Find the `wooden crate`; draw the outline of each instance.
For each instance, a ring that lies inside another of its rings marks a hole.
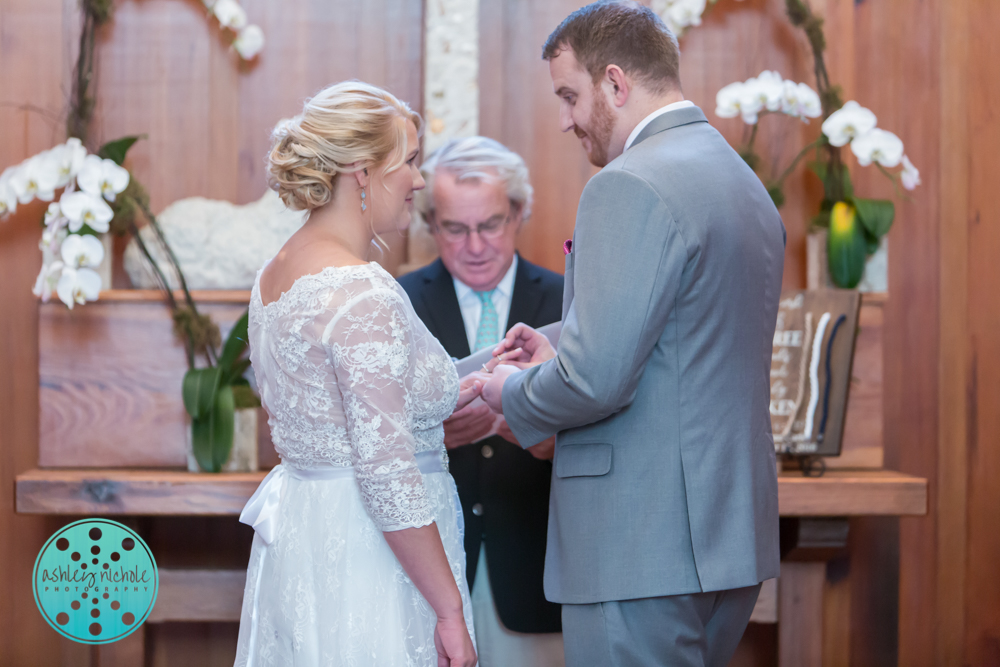
[[[154,290],[109,290],[102,293],[99,301],[69,310],[61,303],[42,304],[39,309],[40,432],[38,464],[42,467],[185,467],[186,417],[181,395],[181,382],[187,367],[183,346],[174,336],[170,311],[161,293]],[[250,293],[246,291],[202,291],[193,293],[200,310],[212,316],[225,335],[248,306]],[[266,421],[259,432],[267,439]]]

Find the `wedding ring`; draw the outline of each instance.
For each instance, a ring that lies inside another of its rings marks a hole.
[[[486,363],[485,362],[482,366],[483,371],[487,373],[491,373],[491,370],[488,368]]]

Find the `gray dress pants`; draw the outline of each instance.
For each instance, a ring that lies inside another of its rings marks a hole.
[[[750,587],[713,592],[586,604],[563,604],[562,614],[566,667],[725,667],[734,653],[750,619],[760,588],[758,584]]]

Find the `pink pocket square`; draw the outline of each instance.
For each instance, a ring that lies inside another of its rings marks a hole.
[[[563,245],[564,254],[567,255],[571,253],[573,244],[572,239],[567,239]]]

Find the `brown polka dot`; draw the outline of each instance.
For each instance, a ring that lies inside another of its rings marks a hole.
[[[99,599],[95,596],[92,600],[93,604],[95,604],[95,605],[99,603]]]
[[[94,622],[89,627],[89,632],[95,636],[100,634],[102,630],[101,624]]]
[[[100,547],[96,545],[94,545],[91,549],[91,554],[96,555],[100,553]]]
[[[88,593],[87,595],[86,589],[82,594],[81,598],[86,599],[88,598]]]
[[[135,541],[131,538],[124,538],[122,541],[122,548],[127,551],[131,551],[135,546]]]
[[[87,569],[87,564],[85,563],[83,563],[80,565],[81,569]]]
[[[57,614],[56,619],[57,623],[61,625],[65,625],[70,621],[69,616],[66,612],[61,612]]]
[[[56,548],[61,551],[66,551],[69,547],[69,541],[65,538],[59,538],[56,543]]]
[[[77,610],[79,610],[81,606],[80,602],[76,600],[74,600],[71,604],[72,609]]]
[[[93,558],[92,561],[93,564],[96,565],[98,564],[99,560],[98,558]]]
[[[116,600],[117,601],[112,601],[110,607],[114,610],[118,610],[120,607],[120,603]]]
[[[126,612],[122,617],[122,622],[126,625],[131,625],[134,623],[135,619],[134,615],[130,612]]]
[[[81,557],[81,555],[77,552],[73,552],[71,555],[71,559],[74,561],[79,561]]]
[[[113,552],[111,555],[111,560],[117,562],[120,558],[120,554],[117,552]]]
[[[90,614],[93,618],[97,618],[101,615],[99,609],[95,608],[91,610]]]
[[[99,540],[102,535],[102,531],[97,527],[93,527],[89,532],[89,537],[93,540]]]
[[[104,593],[102,597],[105,599],[107,599],[109,598],[109,594],[108,593]]]

